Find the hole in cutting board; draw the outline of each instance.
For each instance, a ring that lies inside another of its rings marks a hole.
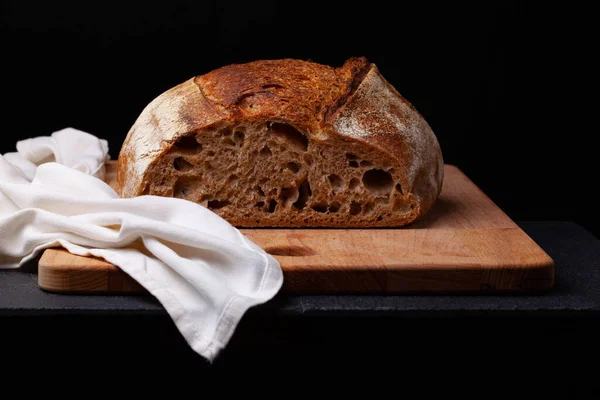
[[[318,254],[311,249],[306,247],[296,246],[272,246],[263,249],[268,253],[274,256],[312,256]]]

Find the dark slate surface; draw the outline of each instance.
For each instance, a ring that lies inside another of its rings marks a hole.
[[[521,226],[556,262],[556,286],[551,291],[526,295],[497,295],[485,294],[451,295],[291,295],[281,294],[267,304],[255,308],[249,312],[255,314],[295,316],[299,315],[312,316],[325,315],[382,316],[447,316],[506,315],[515,316],[524,315],[531,316],[600,315],[600,241],[580,226],[569,222],[522,222]],[[133,296],[97,295],[69,295],[46,293],[37,287],[36,264],[32,262],[20,270],[0,271],[0,315],[34,315],[49,316],[61,314],[118,315],[167,315],[156,299],[148,295]]]

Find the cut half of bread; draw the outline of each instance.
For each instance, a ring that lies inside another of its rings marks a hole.
[[[375,65],[362,58],[351,58],[338,68],[295,59],[267,60],[227,66],[188,80],[158,96],[143,110],[126,137],[118,159],[118,177],[120,196],[125,197],[152,195],[182,198],[204,205],[237,227],[399,227],[413,222],[428,211],[440,194],[443,178],[443,158],[437,138],[419,112],[384,79]]]

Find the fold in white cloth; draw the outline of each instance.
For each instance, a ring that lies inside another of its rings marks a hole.
[[[146,196],[122,200],[111,187],[103,182],[105,161],[109,160],[107,142],[87,133],[68,127],[47,137],[39,137],[17,142],[17,152],[0,155],[0,268],[17,268],[48,247],[62,246],[73,254],[100,257],[119,267],[144,287],[160,301],[191,348],[211,362],[227,344],[241,318],[249,308],[270,300],[281,288],[283,275],[278,262],[221,217],[200,205],[182,199]]]

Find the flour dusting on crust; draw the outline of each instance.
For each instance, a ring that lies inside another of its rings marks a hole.
[[[438,186],[439,175],[438,171],[443,165],[438,141],[428,124],[418,112],[387,82],[382,77],[374,67],[367,75],[345,107],[339,111],[337,118],[333,122],[333,127],[340,134],[348,137],[375,144],[379,149],[395,157],[404,168],[404,173],[410,189],[418,183],[419,176],[422,170],[426,170],[428,187],[434,188]]]

